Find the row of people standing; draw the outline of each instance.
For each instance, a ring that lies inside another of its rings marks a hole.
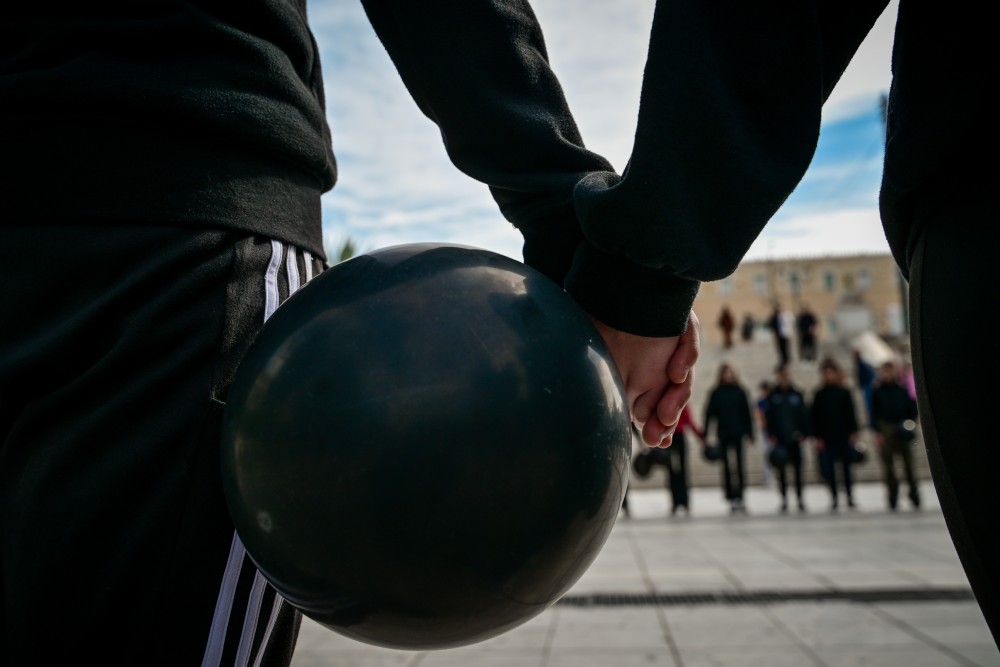
[[[776,475],[781,501],[780,509],[784,512],[788,509],[788,480],[790,470],[799,509],[805,512],[802,444],[811,432],[808,407],[802,393],[792,384],[788,364],[779,364],[774,383],[765,385],[767,392],[753,404],[733,365],[725,362],[720,365],[716,382],[709,391],[704,416],[705,430],[714,434],[721,449],[722,491],[733,513],[746,511],[744,495],[746,484],[745,446],[754,446],[756,433],[759,429],[766,437],[768,461]]]
[[[800,511],[805,511],[803,492],[803,462],[804,446],[809,437],[814,441],[820,473],[830,492],[832,509],[839,508],[840,490],[844,492],[848,507],[854,507],[852,466],[864,456],[858,445],[864,425],[873,432],[883,474],[889,510],[897,510],[901,486],[896,464],[901,462],[910,502],[914,508],[920,508],[921,500],[913,453],[913,443],[916,437],[917,403],[907,388],[898,363],[889,359],[881,364],[871,388],[870,400],[864,404],[864,422],[859,417],[853,393],[847,384],[845,371],[835,359],[827,357],[820,364],[820,382],[808,402],[803,391],[793,383],[789,364],[779,364],[775,372],[775,386],[770,390],[760,406],[762,421],[772,447],[768,460],[776,471],[782,511],[787,511],[789,492],[787,474],[793,475],[795,498]]]
[[[805,302],[799,303],[798,312],[794,314],[782,306],[779,302],[775,302],[771,313],[767,321],[767,326],[772,332],[776,346],[779,364],[788,364],[791,360],[791,343],[794,338],[798,345],[798,360],[810,362],[817,360],[819,319]]]
[[[798,312],[794,314],[776,302],[764,324],[772,333],[776,346],[779,364],[791,362],[791,346],[793,339],[797,341],[799,361],[816,361],[818,353],[818,333],[820,322],[818,318],[805,301],[799,304]],[[733,347],[737,322],[733,312],[728,305],[723,305],[716,323],[721,332],[724,350]],[[752,314],[746,313],[740,325],[740,336],[744,343],[752,342],[758,323]]]
[[[852,468],[865,454],[859,447],[861,432],[866,425],[874,435],[886,487],[888,508],[897,509],[901,488],[896,462],[901,462],[910,502],[917,509],[921,502],[913,455],[914,427],[917,419],[916,402],[906,387],[900,366],[891,360],[880,366],[863,404],[863,415],[859,415],[843,366],[828,356],[819,365],[820,379],[810,398],[793,381],[789,363],[777,364],[773,381],[762,381],[760,395],[752,401],[734,366],[727,362],[720,364],[715,383],[709,388],[701,427],[686,407],[670,448],[650,451],[651,461],[667,467],[666,482],[671,501],[671,515],[681,510],[690,513],[690,437],[698,438],[703,448],[711,445],[717,450],[723,494],[733,513],[746,512],[746,445],[755,446],[758,434],[765,448],[766,469],[776,477],[781,512],[787,512],[792,495],[799,511],[806,511],[804,498],[806,442],[813,439],[820,474],[829,489],[832,509],[839,509],[842,493],[848,507],[855,507]]]

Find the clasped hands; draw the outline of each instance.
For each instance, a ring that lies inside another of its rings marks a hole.
[[[608,348],[617,366],[625,388],[631,419],[640,430],[643,442],[650,447],[669,447],[682,410],[691,397],[696,364],[700,351],[699,321],[693,310],[689,315],[687,327],[684,333],[676,337],[644,337],[616,330],[591,317]]]

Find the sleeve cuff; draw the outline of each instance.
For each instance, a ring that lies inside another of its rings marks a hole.
[[[572,265],[565,281],[565,289],[589,314],[611,327],[635,335],[650,337],[675,337],[685,332],[689,315],[699,288],[700,282],[641,266],[623,257],[610,254],[585,241],[577,247]]]

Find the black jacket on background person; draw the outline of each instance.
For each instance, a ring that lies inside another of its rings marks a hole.
[[[719,384],[711,391],[706,406],[703,427],[707,434],[710,423],[715,422],[716,436],[722,442],[738,442],[745,438],[753,438],[753,422],[747,393],[739,384]]]
[[[894,381],[879,381],[872,390],[872,413],[874,425],[887,424],[897,424],[905,420],[914,420],[918,417],[917,404],[904,386]]]
[[[767,431],[769,435],[775,438],[779,444],[787,444],[800,442],[810,434],[809,412],[803,394],[794,387],[787,387],[775,386],[768,395],[765,416]]]
[[[860,430],[853,395],[850,389],[841,385],[825,385],[816,390],[809,411],[812,435],[827,441],[836,442],[846,442],[852,434]]]

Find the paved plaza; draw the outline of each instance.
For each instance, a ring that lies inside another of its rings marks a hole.
[[[831,512],[825,487],[807,487],[807,513],[779,514],[776,490],[759,486],[748,490],[748,515],[731,515],[717,488],[694,488],[691,516],[668,517],[666,492],[659,489],[640,489],[629,493],[630,516],[621,515],[598,559],[561,601],[527,623],[499,637],[470,646],[436,651],[399,651],[370,646],[343,637],[306,618],[292,667],[717,667],[1000,667],[1000,654],[973,598],[949,537],[931,483],[923,484],[923,507],[916,511],[904,503],[898,512],[887,512],[883,487],[875,482],[858,485],[858,509]]]

